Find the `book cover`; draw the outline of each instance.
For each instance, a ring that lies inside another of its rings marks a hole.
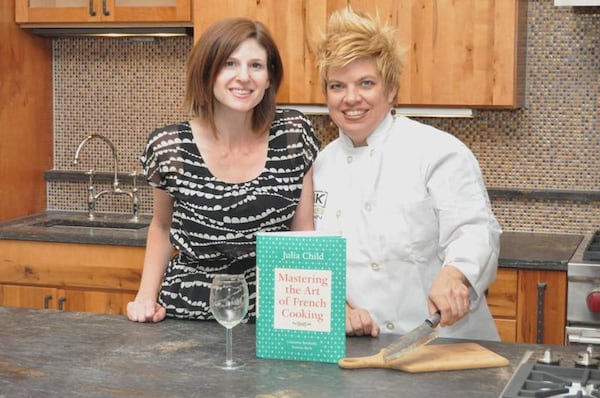
[[[324,235],[312,231],[308,232],[257,233],[257,298],[256,349],[257,357],[337,363],[346,354],[345,335],[346,241],[343,237],[335,235]]]

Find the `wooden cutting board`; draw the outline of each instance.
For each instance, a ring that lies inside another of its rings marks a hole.
[[[476,343],[456,343],[452,344],[432,344],[423,346],[396,360],[386,363],[383,358],[384,349],[373,356],[345,358],[339,361],[339,366],[343,368],[387,368],[413,373],[483,368],[507,366],[510,362],[505,358]]]

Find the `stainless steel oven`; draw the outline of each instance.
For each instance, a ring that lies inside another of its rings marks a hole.
[[[565,344],[571,344],[600,345],[600,231],[585,236],[568,265],[567,277],[568,281],[567,292],[567,324],[565,334]]]

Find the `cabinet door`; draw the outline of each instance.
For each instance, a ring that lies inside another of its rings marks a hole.
[[[227,17],[244,16],[261,21],[267,26],[277,44],[284,63],[284,75],[277,99],[279,103],[313,104],[323,104],[325,100],[321,88],[315,60],[316,50],[316,42],[320,34],[325,28],[327,18],[332,10],[345,6],[347,0],[264,0],[260,1],[250,0],[194,0],[194,35],[196,41],[206,27],[217,20]]]
[[[116,22],[192,22],[192,16],[191,0],[108,0],[113,4],[110,10],[112,16],[104,16],[105,20],[109,19]]]
[[[399,93],[399,105],[436,106],[518,107],[523,101],[524,57],[524,31],[527,0],[465,0],[457,1],[443,0],[289,0],[195,0],[193,20],[196,40],[208,24],[223,17],[244,16],[260,20],[268,26],[276,40],[284,61],[285,77],[277,100],[282,103],[324,103],[315,60],[316,42],[321,32],[325,30],[327,18],[332,11],[350,4],[354,9],[379,14],[381,18],[397,27],[399,40],[405,44],[408,50]]]
[[[72,289],[61,289],[58,293],[57,300],[61,305],[61,309],[69,311],[89,312],[109,314],[126,314],[126,307],[128,302],[134,300],[136,293],[127,291],[108,291],[94,290]]]
[[[115,291],[95,290],[73,289],[61,289],[50,287],[0,284],[0,306],[6,306],[37,309],[54,309],[72,311],[89,312],[111,314],[126,314],[126,307],[128,302],[134,300],[135,296],[135,292],[131,291]]]
[[[514,269],[500,268],[497,272],[496,280],[490,286],[487,293],[486,298],[488,305],[496,323],[498,331],[503,342],[516,342],[516,336],[517,295],[518,287],[518,270]]]
[[[67,1],[45,0],[15,0],[16,23],[86,23],[109,22],[141,23],[148,22],[191,22],[191,0],[71,0]]]
[[[445,0],[347,0],[354,9],[373,13],[378,12],[380,16],[398,28],[399,39],[406,47],[406,61],[400,85],[398,105],[514,107],[521,105],[524,98],[524,38],[525,32],[526,0],[463,0],[459,1]]]
[[[15,0],[15,19],[17,23],[42,22],[63,22],[67,23],[74,22],[96,22],[101,20],[101,14],[98,9],[96,3],[102,0],[73,0],[66,2],[47,0]]]
[[[519,270],[518,306],[517,325],[517,341],[522,342],[563,345],[566,320],[566,300],[567,284],[566,271],[547,271]],[[539,342],[538,336],[542,338]]]
[[[4,284],[0,284],[0,305],[6,306],[39,309],[52,309],[57,308],[57,289],[49,287],[27,286]]]

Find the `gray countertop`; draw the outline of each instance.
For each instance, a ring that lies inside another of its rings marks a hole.
[[[527,269],[540,269],[549,270],[566,271],[568,263],[575,253],[584,238],[584,235],[572,234],[526,233],[524,232],[504,232],[501,237],[501,248],[498,264],[502,267],[509,267]]]
[[[152,216],[146,215],[140,215],[135,223],[131,221],[131,216],[127,214],[107,213],[97,213],[94,219],[101,226],[103,222],[107,225],[119,223],[128,224],[133,227],[129,228],[83,227],[55,226],[46,226],[57,220],[70,220],[83,223],[89,220],[88,214],[81,212],[45,211],[28,216],[0,222],[0,239],[40,241],[70,243],[77,243],[130,246],[145,246],[148,226]]]
[[[142,324],[130,322],[124,316],[45,310],[34,310],[0,307],[0,397],[212,397],[277,397],[281,398],[328,397],[449,397],[498,398],[526,351],[531,350],[540,355],[545,348],[539,345],[492,342],[478,342],[483,346],[507,358],[510,362],[507,367],[412,374],[386,369],[340,369],[337,364],[261,359],[255,357],[255,325],[239,325],[233,329],[233,358],[243,360],[247,366],[233,371],[226,371],[213,366],[225,356],[225,335],[223,326],[209,321],[188,321],[168,319],[156,324]],[[360,356],[374,354],[393,340],[393,336],[385,335],[378,338],[356,337],[347,339],[347,356]],[[454,340],[442,339],[446,344]]]
[[[42,241],[135,246],[145,246],[147,231],[146,225],[150,222],[151,216],[145,215],[139,217],[139,223],[145,227],[137,229],[61,227],[51,227],[43,226],[46,222],[57,219],[64,219],[83,220],[87,219],[87,213],[49,211],[39,213],[26,217],[0,222],[0,239],[8,239]],[[565,271],[568,263],[582,240],[583,235],[571,234],[559,234],[512,232],[508,231],[503,233],[501,240],[501,249],[499,261],[499,267],[539,269]],[[125,214],[98,214],[97,218],[112,221],[127,221],[130,216]]]

